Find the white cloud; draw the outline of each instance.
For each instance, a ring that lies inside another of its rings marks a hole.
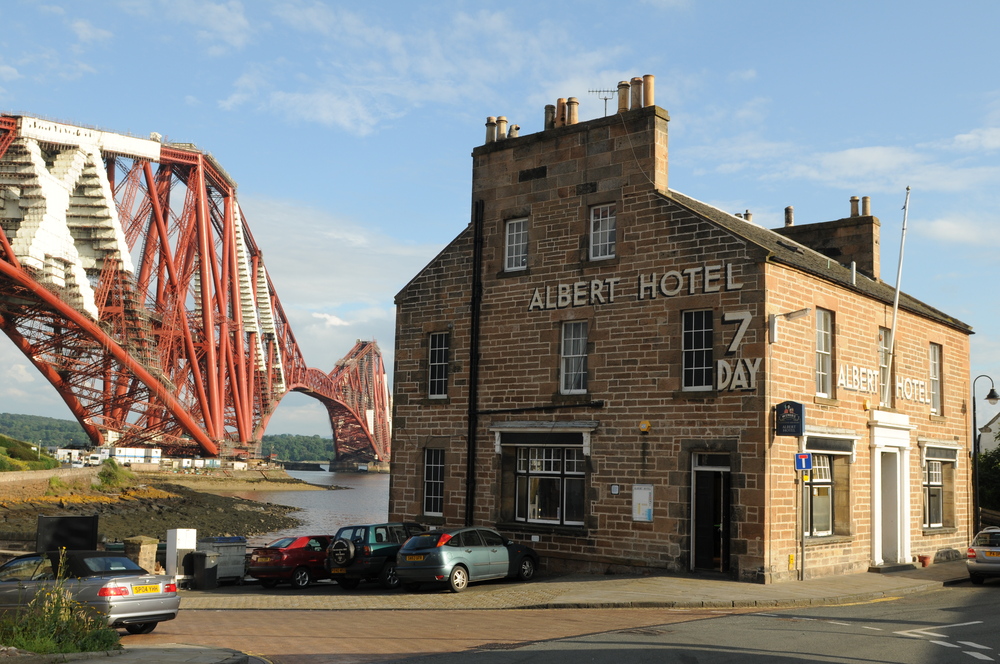
[[[81,42],[89,42],[104,41],[112,38],[113,34],[109,31],[95,26],[87,20],[81,19],[76,19],[69,24],[71,28]]]
[[[958,135],[953,138],[951,142],[951,147],[965,151],[988,152],[1000,149],[1000,127],[987,127],[985,128],[979,128],[967,133]]]
[[[21,77],[19,73],[15,68],[8,65],[0,64],[0,80],[8,81],[12,81],[17,79]]]
[[[739,82],[743,82],[755,80],[757,76],[757,73],[755,69],[746,69],[744,70],[734,71],[730,73],[728,77],[730,81]]]
[[[200,40],[208,44],[208,52],[212,55],[222,55],[233,49],[239,50],[248,44],[254,31],[250,21],[245,14],[243,3],[236,0],[230,0],[226,2],[208,2],[200,0],[161,0],[161,12],[176,21],[189,24],[196,28],[196,34]],[[142,13],[143,7],[135,7],[135,11]]]
[[[312,317],[323,320],[326,326],[331,327],[348,326],[350,323],[335,315],[319,313],[313,312]]]
[[[929,220],[913,220],[909,227],[917,234],[923,235],[938,241],[962,244],[979,245],[989,233],[991,224],[983,223],[964,217],[953,216]]]

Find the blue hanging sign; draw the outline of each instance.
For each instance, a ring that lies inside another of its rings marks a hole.
[[[792,401],[786,401],[778,404],[775,408],[775,435],[782,436],[793,436],[800,437],[804,435],[805,423],[805,409],[803,404]]]

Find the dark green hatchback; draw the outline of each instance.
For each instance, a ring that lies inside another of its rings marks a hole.
[[[400,584],[396,571],[397,554],[402,544],[410,537],[425,530],[421,524],[409,522],[394,522],[377,524],[345,526],[338,531],[328,549],[326,567],[333,579],[346,590],[356,589],[362,580],[377,580],[384,589],[396,589]]]

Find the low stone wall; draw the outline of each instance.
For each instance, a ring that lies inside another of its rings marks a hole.
[[[0,500],[25,500],[42,496],[48,489],[50,478],[56,477],[67,484],[84,483],[88,486],[96,481],[100,467],[88,467],[86,468],[63,468],[47,470],[25,471],[13,471],[0,473]]]

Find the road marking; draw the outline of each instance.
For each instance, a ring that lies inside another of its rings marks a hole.
[[[975,652],[967,652],[963,653],[980,660],[994,661],[993,658],[981,653]]]
[[[905,636],[913,636],[917,638],[928,637],[947,638],[946,635],[936,633],[921,629],[913,629],[907,630],[893,632]],[[941,630],[951,628],[971,625],[982,624],[984,621],[971,621],[969,622],[946,625],[935,626],[933,629]]]
[[[826,621],[830,624],[849,626],[851,625],[851,623],[834,621]]]
[[[986,646],[972,642],[964,641],[959,641],[959,643],[965,646],[970,647],[982,649],[986,650],[987,649],[992,649],[988,646]]]
[[[882,628],[873,627],[867,626],[862,626],[863,629],[865,629],[877,631],[883,631]]]
[[[932,640],[929,642],[942,646],[952,648],[959,648],[960,646],[944,641],[940,641]]]

